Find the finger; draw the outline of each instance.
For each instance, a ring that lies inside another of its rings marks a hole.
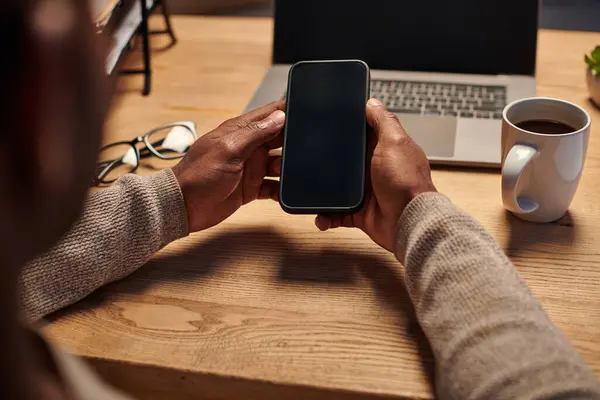
[[[334,229],[339,228],[342,226],[343,222],[343,216],[337,215],[330,217],[331,218],[331,222],[330,229]]]
[[[342,219],[341,227],[348,228],[355,228],[356,226],[355,222],[354,221],[354,215],[344,215]]]
[[[268,162],[267,165],[267,176],[270,177],[279,177],[281,174],[281,167],[282,157],[280,156],[269,156]]]
[[[250,124],[251,122],[255,122],[263,120],[273,113],[278,110],[285,111],[286,105],[286,100],[281,100],[266,105],[241,116],[233,120],[232,123],[244,126]],[[267,144],[267,149],[275,149],[279,148],[283,146],[283,135],[277,135],[274,139]]]
[[[281,100],[279,101],[273,102],[259,108],[251,111],[237,118],[241,119],[255,122],[263,120],[271,114],[278,110],[285,111],[285,100]]]
[[[242,184],[243,204],[246,204],[257,199],[259,194],[262,183],[267,171],[268,155],[264,149],[260,149],[256,151],[248,158],[244,164],[244,170],[242,180]]]
[[[346,228],[351,228],[355,227],[352,214],[345,214],[343,215],[336,215],[330,218],[332,222],[331,225],[330,229],[343,227]]]
[[[227,144],[227,149],[231,152],[230,157],[242,160],[248,159],[255,150],[269,142],[279,134],[285,122],[286,117],[284,112],[280,110],[276,110],[265,118],[257,122],[251,121],[227,134],[222,138]]]
[[[349,228],[354,228],[353,216],[349,214],[345,215],[318,215],[315,220],[315,224],[321,231],[325,231],[330,229],[334,229],[342,227]]]
[[[275,180],[264,179],[261,187],[259,193],[259,199],[270,199],[275,201],[279,201],[279,182]]]
[[[273,139],[267,143],[267,148],[270,150],[282,148],[284,140],[284,135],[282,131],[281,134],[279,134]]]
[[[318,215],[315,219],[315,224],[318,229],[322,231],[327,231],[331,226],[332,222],[330,217],[322,215]]]
[[[407,136],[407,133],[394,113],[391,112],[386,109],[382,102],[376,99],[370,99],[367,104],[366,114],[369,125],[373,128],[373,132],[377,135],[378,139],[394,138],[400,136]]]

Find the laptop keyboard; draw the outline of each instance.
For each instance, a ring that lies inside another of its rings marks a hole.
[[[502,119],[502,112],[506,105],[506,87],[424,82],[383,80],[371,80],[371,96],[383,102],[389,110],[398,113],[443,116],[451,116],[465,118],[492,119]]]

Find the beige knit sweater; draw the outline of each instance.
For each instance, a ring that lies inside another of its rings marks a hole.
[[[431,344],[436,360],[436,392],[443,399],[600,399],[600,386],[594,374],[553,324],[497,244],[473,218],[460,211],[442,194],[430,193],[419,196],[409,204],[398,223],[396,256],[405,266],[407,286],[420,323]],[[171,170],[164,170],[151,177],[126,176],[109,188],[90,196],[83,216],[61,242],[46,254],[34,260],[24,269],[21,280],[23,310],[31,321],[80,300],[102,285],[125,277],[140,267],[161,247],[187,234],[187,219],[182,194]]]

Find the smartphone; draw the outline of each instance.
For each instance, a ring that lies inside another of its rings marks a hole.
[[[287,94],[287,115],[284,130],[284,139],[279,200],[284,211],[294,214],[348,213],[357,212],[363,205],[365,188],[367,153],[367,136],[366,105],[370,91],[370,70],[365,62],[357,60],[335,60],[331,61],[303,61],[292,65],[289,75]]]

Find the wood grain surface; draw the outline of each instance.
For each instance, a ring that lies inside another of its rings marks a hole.
[[[54,317],[46,330],[55,340],[90,360],[107,380],[144,399],[307,399],[432,398],[433,360],[403,285],[401,266],[392,257],[355,229],[321,233],[314,227],[312,217],[287,215],[273,202],[254,202],[221,225],[167,246],[145,267],[124,280],[100,290],[86,300]],[[554,224],[538,225],[520,222],[502,209],[499,171],[435,168],[435,185],[458,205],[479,219],[501,244],[551,316],[598,375],[600,372],[600,141],[600,122],[593,125],[589,154],[581,186],[567,217]],[[122,81],[105,141],[130,139],[164,122],[189,119],[196,121],[200,134],[242,111],[270,64],[271,20],[203,17],[174,17],[174,22],[180,41],[177,46],[163,52],[161,38],[153,38],[154,86],[152,95],[145,99],[138,94],[143,80],[131,76]],[[600,34],[542,31],[539,40],[538,94],[570,100],[588,109],[595,122],[600,121],[600,111],[590,104],[586,95],[583,54],[600,42]],[[153,164],[139,172],[146,173],[171,164]],[[140,63],[135,52],[128,63]]]

